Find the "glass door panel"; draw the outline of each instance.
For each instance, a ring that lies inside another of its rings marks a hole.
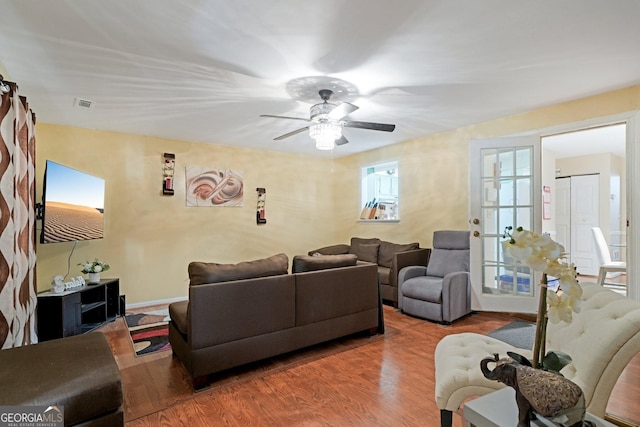
[[[527,229],[535,230],[540,225],[535,222],[540,217],[536,213],[539,191],[534,172],[539,169],[539,138],[506,138],[495,140],[472,141],[470,145],[470,208],[472,229],[478,230],[472,239],[471,257],[472,261],[471,272],[474,291],[479,309],[502,311],[516,311],[535,312],[536,308],[536,278],[532,276],[528,268],[518,266],[503,253],[502,245],[505,228],[510,226],[514,228],[521,226]]]

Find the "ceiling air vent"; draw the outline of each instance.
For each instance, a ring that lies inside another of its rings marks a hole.
[[[94,105],[94,102],[90,100],[78,98],[74,98],[74,106],[80,108],[92,109]]]

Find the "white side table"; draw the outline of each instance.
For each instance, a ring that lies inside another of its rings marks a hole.
[[[483,427],[516,427],[518,422],[518,410],[515,399],[515,390],[510,387],[504,388],[468,402],[464,404],[463,413],[466,426]],[[597,427],[616,427],[615,425],[592,415],[587,413],[585,419],[594,422]],[[531,423],[532,426],[545,426],[554,427],[554,424],[545,420],[536,420]]]

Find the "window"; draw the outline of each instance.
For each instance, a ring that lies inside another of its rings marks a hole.
[[[384,163],[361,168],[361,195],[362,209],[360,215],[360,220],[385,221],[395,221],[399,220],[399,213],[398,196],[399,192],[398,179],[398,161]]]

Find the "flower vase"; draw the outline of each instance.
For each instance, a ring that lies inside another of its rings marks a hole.
[[[88,273],[89,277],[88,282],[90,284],[98,284],[100,281],[100,273]]]

